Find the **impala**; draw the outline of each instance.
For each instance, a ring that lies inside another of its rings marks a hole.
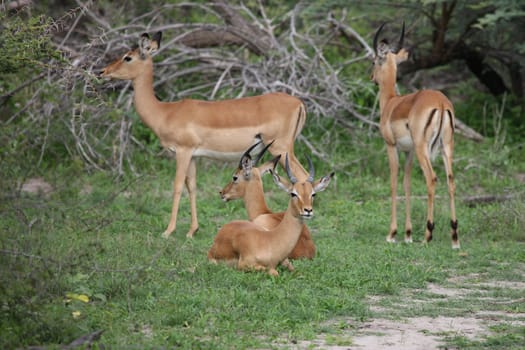
[[[274,168],[280,157],[278,156],[271,160],[257,167],[257,164],[264,154],[268,145],[253,160],[250,153],[257,144],[248,149],[242,156],[237,169],[232,177],[232,181],[225,186],[220,192],[221,198],[225,201],[236,199],[242,199],[245,205],[249,220],[266,229],[271,229],[278,225],[283,219],[285,212],[273,213],[267,206],[264,196],[262,177],[264,174]],[[307,258],[311,259],[315,256],[316,248],[306,225],[303,225],[302,231],[296,245],[287,257],[291,259]],[[284,264],[292,271],[293,267],[287,260]]]
[[[103,69],[101,76],[132,81],[134,92],[134,105],[142,121],[157,135],[163,147],[175,153],[176,171],[174,182],[173,203],[169,224],[162,236],[167,237],[175,230],[180,199],[185,184],[189,194],[191,211],[191,224],[187,236],[191,238],[198,229],[198,223],[196,205],[196,169],[195,158],[203,156],[215,159],[228,160],[238,159],[245,149],[259,141],[265,143],[275,140],[269,150],[272,155],[289,154],[292,169],[303,179],[309,176],[293,154],[294,141],[304,126],[306,115],[304,104],[298,98],[282,93],[271,93],[259,96],[211,102],[189,99],[173,102],[161,102],[156,98],[153,87],[153,65],[152,54],[159,49],[162,32],[157,32],[151,40],[148,34],[142,34],[138,47],[133,49]]]
[[[215,263],[220,259],[234,265],[241,270],[266,270],[272,275],[279,275],[276,266],[287,257],[296,245],[303,229],[304,221],[313,217],[313,198],[316,193],[324,190],[329,184],[334,173],[327,175],[314,182],[314,170],[310,160],[310,174],[306,180],[300,182],[291,172],[288,163],[288,156],[286,156],[285,165],[286,171],[291,183],[281,178],[272,170],[271,171],[275,183],[290,195],[288,206],[283,218],[277,226],[268,230],[250,221],[233,221],[224,225],[218,232],[208,253],[208,260]]]
[[[380,120],[380,131],[386,143],[390,170],[391,198],[391,219],[390,230],[387,238],[387,242],[395,242],[395,236],[397,232],[396,205],[397,180],[399,165],[398,151],[406,153],[403,184],[406,200],[405,242],[412,242],[412,227],[410,219],[410,178],[414,152],[417,158],[424,175],[428,194],[427,207],[427,223],[425,233],[425,242],[431,241],[434,227],[433,211],[436,183],[437,179],[432,166],[431,160],[440,148],[444,162],[447,180],[450,204],[452,248],[459,248],[458,229],[454,201],[455,187],[452,164],[454,141],[453,136],[455,125],[455,121],[453,105],[445,95],[438,91],[432,90],[422,90],[406,95],[397,95],[395,89],[397,69],[397,65],[408,58],[408,52],[402,48],[405,28],[404,22],[398,45],[391,47],[385,39],[378,43],[379,36],[385,24],[381,25],[375,34],[373,45],[375,55],[372,79],[379,85]]]

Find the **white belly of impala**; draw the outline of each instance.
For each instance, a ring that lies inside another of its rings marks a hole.
[[[248,143],[245,147],[237,151],[220,151],[211,149],[201,148],[194,149],[192,153],[192,157],[205,157],[213,159],[228,161],[238,161],[247,149],[254,144],[261,140],[258,138],[254,138],[252,142]],[[261,143],[250,152],[252,156],[260,153],[264,147],[264,144]],[[166,148],[170,150],[170,151],[176,153],[176,147],[172,145]]]
[[[197,149],[192,152],[192,157],[206,157],[212,159],[220,160],[229,161],[239,160],[243,153],[244,152],[221,152],[212,150],[202,149]],[[172,152],[176,153],[176,147],[169,147],[168,150]]]
[[[195,157],[205,157],[213,159],[229,161],[238,161],[244,152],[223,152],[211,150],[203,149],[198,149],[194,150],[192,155]]]
[[[396,145],[399,150],[405,152],[409,151],[414,148],[413,141],[410,135],[406,135],[396,140]]]

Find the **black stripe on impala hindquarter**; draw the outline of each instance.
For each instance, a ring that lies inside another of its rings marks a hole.
[[[455,132],[455,127],[454,118],[452,113],[448,108],[446,111],[449,117],[449,120],[450,126],[452,130],[452,132]]]
[[[436,107],[435,109],[432,110],[428,118],[427,119],[426,123],[424,128],[423,135],[427,135],[427,132],[432,123],[432,122],[437,111]],[[430,148],[429,151],[432,151],[432,148]]]
[[[430,126],[434,117],[435,113],[437,110],[438,109],[433,109],[430,114],[428,119],[427,120],[424,130],[424,134],[426,134],[427,130]]]
[[[436,146],[438,140],[440,139],[443,125],[443,122],[445,110],[442,110],[442,114],[440,119],[439,122],[439,127],[434,139],[433,140],[430,148],[432,154]],[[436,109],[434,109],[432,113],[433,114],[438,110]]]

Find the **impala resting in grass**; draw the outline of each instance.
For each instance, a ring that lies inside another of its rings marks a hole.
[[[431,90],[422,90],[409,94],[400,96],[396,94],[395,89],[397,65],[408,58],[408,52],[402,48],[404,33],[404,23],[398,45],[394,47],[390,46],[387,41],[383,40],[378,44],[379,36],[383,28],[384,23],[375,34],[373,45],[375,55],[373,73],[373,79],[379,86],[380,120],[380,131],[386,143],[390,170],[391,194],[391,222],[387,242],[394,242],[397,231],[396,208],[397,179],[399,165],[398,150],[406,154],[403,185],[406,198],[405,242],[412,242],[412,227],[410,219],[410,177],[413,158],[415,154],[425,177],[428,195],[427,212],[427,222],[425,234],[425,242],[429,242],[432,238],[432,232],[434,228],[433,210],[436,184],[437,179],[431,163],[432,156],[440,149],[444,162],[447,180],[450,203],[452,248],[459,248],[458,227],[454,203],[455,187],[452,164],[454,141],[453,136],[455,125],[454,109],[452,104],[446,96],[439,91]]]
[[[155,96],[153,86],[153,63],[151,55],[160,47],[161,32],[157,32],[150,41],[149,34],[143,34],[139,41],[139,45],[102,70],[101,76],[132,81],[134,90],[134,105],[142,121],[158,136],[163,147],[174,152],[176,160],[176,173],[174,181],[173,203],[170,221],[162,236],[167,237],[176,229],[177,216],[182,189],[185,184],[189,194],[191,211],[191,224],[187,236],[191,238],[198,228],[196,204],[196,172],[195,157],[203,156],[215,159],[228,160],[237,160],[248,147],[260,141],[267,143],[274,140],[269,152],[275,156],[285,153],[289,154],[292,169],[303,181],[308,175],[294,155],[294,142],[304,126],[306,115],[304,104],[298,98],[282,93],[271,93],[259,96],[211,102],[189,99],[173,102],[161,102]]]
[[[283,219],[285,212],[273,213],[267,206],[264,196],[262,175],[274,168],[280,157],[280,155],[258,167],[256,165],[264,154],[269,144],[253,160],[250,153],[256,145],[249,148],[241,158],[239,165],[232,178],[232,181],[225,186],[220,192],[221,198],[225,201],[236,199],[243,199],[247,212],[249,220],[266,229],[271,229],[278,225]],[[316,248],[309,231],[305,224],[303,226],[302,231],[296,245],[287,257],[291,259],[307,258],[311,259],[315,256]],[[293,266],[288,261],[284,265],[293,270]]]
[[[304,221],[313,217],[313,198],[316,193],[324,190],[329,185],[334,172],[314,182],[314,170],[310,160],[310,175],[306,180],[300,181],[292,174],[288,165],[288,156],[286,156],[285,167],[291,183],[281,178],[272,170],[271,171],[274,181],[279,187],[290,194],[288,207],[281,222],[275,227],[268,230],[250,221],[233,221],[223,226],[218,232],[208,253],[208,258],[212,263],[222,260],[234,265],[241,270],[266,270],[272,275],[279,275],[276,266],[287,257],[296,245],[303,229]]]

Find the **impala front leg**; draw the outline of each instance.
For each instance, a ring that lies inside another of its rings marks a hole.
[[[176,228],[176,224],[180,200],[185,181],[192,156],[191,150],[187,150],[177,149],[176,154],[176,172],[174,182],[173,203],[171,215],[169,224],[167,228],[163,233],[163,237],[168,238],[171,234]]]
[[[298,160],[293,152],[293,143],[290,145],[275,141],[269,149],[269,151],[273,156],[277,156],[281,155],[279,162],[284,170],[285,166],[285,159],[284,154],[288,154],[289,163],[291,168],[292,173],[301,181],[304,181],[308,177],[308,173],[301,164]]]
[[[296,176],[300,177],[300,181],[302,181],[308,177],[308,173],[307,172],[301,164],[293,153],[289,153],[289,157],[291,166],[291,170],[293,174],[297,174]],[[283,158],[284,159],[286,157],[281,157],[282,164],[283,168],[285,167]]]
[[[191,225],[189,230],[186,235],[187,237],[191,238],[198,229],[199,227],[197,215],[196,196],[196,167],[195,160],[191,159],[188,169],[187,174],[185,181],[186,187],[188,191],[190,200],[191,216]]]
[[[397,233],[397,205],[396,201],[397,193],[397,179],[398,175],[399,163],[398,155],[396,147],[392,145],[387,145],[387,150],[389,163],[390,173],[391,200],[391,219],[390,230],[386,240],[391,243],[395,243],[395,236]]]

